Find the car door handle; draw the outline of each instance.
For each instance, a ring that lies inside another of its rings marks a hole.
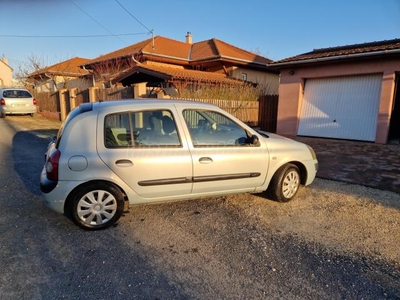
[[[212,158],[208,157],[201,157],[199,160],[200,163],[204,164],[208,164],[213,162]]]
[[[127,159],[119,159],[121,160],[117,160],[115,163],[117,166],[122,167],[129,167],[133,166],[133,162],[131,160]]]

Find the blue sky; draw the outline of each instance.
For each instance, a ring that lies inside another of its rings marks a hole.
[[[8,57],[10,66],[14,68],[14,73],[34,55],[43,65],[51,65],[75,56],[92,59],[98,56],[127,46],[151,37],[148,30],[154,30],[154,35],[159,35],[184,42],[187,31],[191,32],[195,42],[216,38],[243,49],[260,54],[271,59],[276,60],[311,51],[316,48],[330,47],[400,38],[400,0],[248,0],[244,1],[234,0],[174,0],[162,1],[158,0],[146,1],[118,0],[0,0],[1,7],[0,28],[0,56]]]

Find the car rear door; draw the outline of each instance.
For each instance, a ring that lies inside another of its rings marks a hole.
[[[110,114],[100,112],[98,118],[98,131],[102,133],[98,134],[97,150],[99,155],[106,165],[122,180],[127,184],[140,196],[155,201],[160,200],[164,197],[190,194],[192,187],[192,162],[187,143],[183,142],[182,130],[177,125],[174,109],[167,106],[163,108],[128,111]]]

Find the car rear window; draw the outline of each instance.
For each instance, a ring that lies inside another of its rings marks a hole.
[[[9,89],[4,91],[3,92],[3,97],[8,98],[31,98],[32,96],[30,92],[26,90]]]
[[[171,111],[167,110],[145,110],[147,111],[124,112],[107,115],[104,122],[104,142],[106,148],[123,148],[130,147],[134,148],[153,147],[178,147],[182,146],[178,132],[175,120]]]

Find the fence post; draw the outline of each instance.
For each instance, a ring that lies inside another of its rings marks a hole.
[[[88,88],[89,92],[89,102],[96,102],[98,100],[96,94],[97,89],[98,91],[98,87],[90,87]]]
[[[69,100],[67,104],[68,89],[63,89],[59,91],[60,107],[61,121],[64,121],[68,113]]]
[[[73,88],[69,90],[69,96],[70,108],[71,110],[75,108],[76,106],[76,96],[77,88]]]
[[[146,84],[140,83],[139,84],[135,84],[133,87],[133,96],[135,99],[138,98],[146,97],[147,93],[146,88]]]

